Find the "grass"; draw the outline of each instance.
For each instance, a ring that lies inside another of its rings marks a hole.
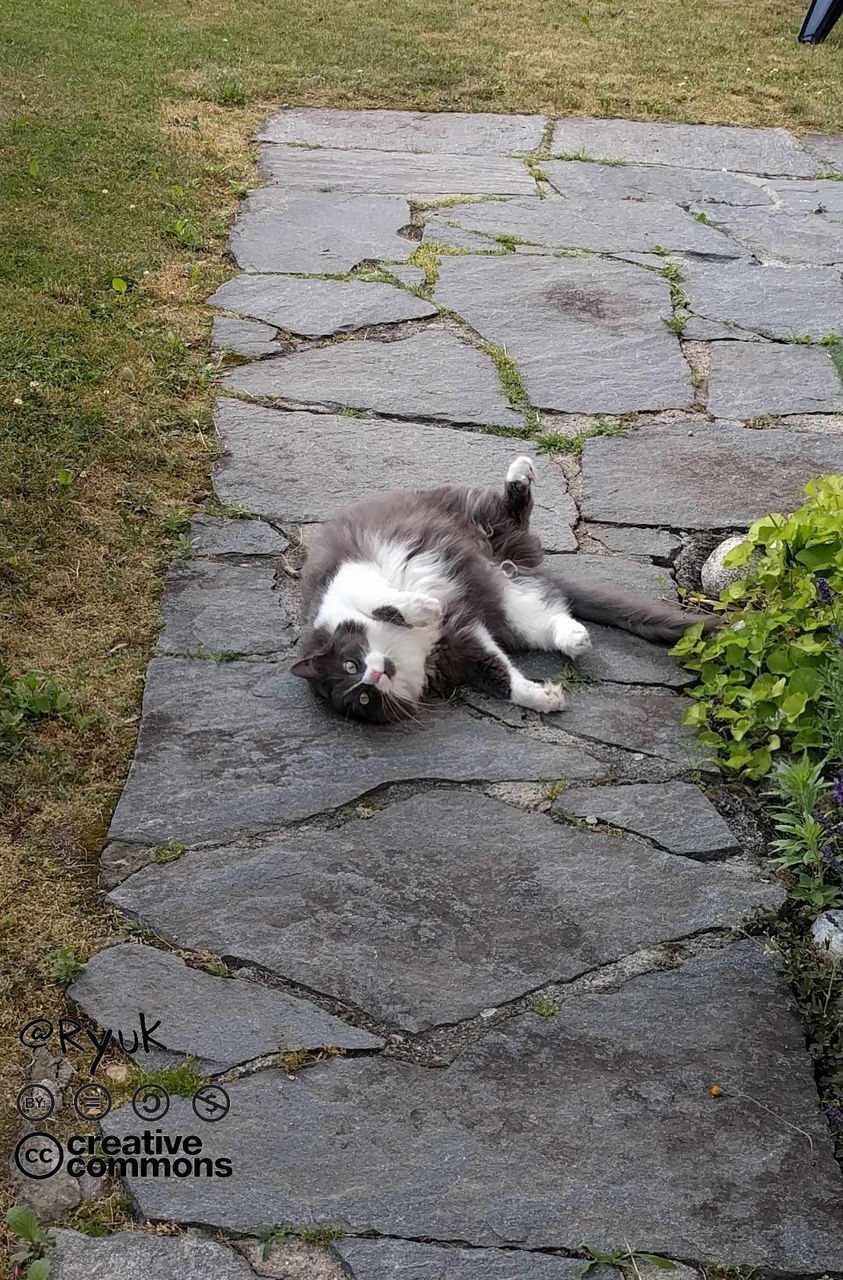
[[[0,50],[3,166],[0,195],[5,231],[0,246],[0,638],[9,701],[25,708],[12,750],[0,753],[0,926],[15,942],[1,974],[0,1070],[12,1091],[25,1061],[16,1033],[33,1010],[53,1018],[63,1011],[63,986],[49,959],[63,947],[82,963],[117,926],[96,889],[96,859],[134,745],[143,675],[157,630],[161,570],[186,536],[167,512],[192,509],[209,499],[213,441],[209,408],[217,362],[209,356],[205,298],[230,271],[223,257],[227,223],[257,177],[247,137],[271,105],[285,104],[598,114],[835,130],[843,112],[839,30],[823,47],[807,48],[794,41],[802,10],[783,0],[715,0],[706,6],[665,0],[639,0],[627,6],[594,0],[584,25],[578,8],[540,0],[455,6],[442,0],[421,0],[410,9],[364,1],[333,0],[317,15],[286,0],[252,0],[247,9],[199,0],[149,0],[140,13],[124,0],[36,0],[8,11]],[[43,714],[18,682],[30,673],[49,681],[65,707]],[[0,1118],[0,1142],[9,1150],[15,1113],[7,1107]]]

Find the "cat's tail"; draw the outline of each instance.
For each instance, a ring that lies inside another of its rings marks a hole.
[[[572,581],[564,575],[554,574],[574,616],[580,620],[616,627],[651,641],[672,644],[679,640],[687,628],[702,621],[704,632],[709,633],[719,628],[723,621],[719,615],[685,612],[677,606],[626,590],[595,587]]]

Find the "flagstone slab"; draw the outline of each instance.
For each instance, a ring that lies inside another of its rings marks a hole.
[[[840,220],[843,216],[843,185],[837,180],[820,180],[816,181],[790,180],[770,183],[770,187],[779,206],[788,213],[799,214],[814,214],[823,213],[833,220]]]
[[[201,1180],[128,1177],[128,1187],[145,1217],[198,1222],[240,1232],[278,1221],[306,1224],[329,1221],[350,1231],[472,1244],[579,1250],[584,1240],[615,1241],[696,1263],[716,1257],[721,1265],[765,1267],[787,1274],[816,1274],[843,1268],[843,1183],[817,1099],[801,1023],[771,960],[757,941],[744,941],[690,960],[678,969],[636,977],[615,993],[574,998],[552,1019],[524,1014],[478,1041],[444,1069],[432,1070],[395,1060],[368,1058],[337,1060],[290,1080],[281,1072],[263,1072],[232,1084],[230,1116],[202,1130],[204,1154],[232,1159],[233,1177]],[[175,1098],[160,1125],[167,1135],[194,1131],[189,1099]],[[138,1133],[143,1125],[127,1105],[104,1118],[108,1134]],[[721,1083],[722,1096],[711,1098],[710,1083]]]
[[[317,147],[374,149],[387,151],[443,153],[447,155],[488,155],[530,151],[540,146],[546,121],[540,116],[481,113],[296,108],[282,111],[269,117],[256,134],[257,141],[280,143],[299,143]]]
[[[190,519],[189,536],[192,544],[194,557],[211,556],[227,556],[280,555],[289,547],[289,540],[270,525],[263,521],[243,518],[225,518],[200,514]]]
[[[222,381],[225,388],[255,396],[287,399],[302,403],[343,406],[401,416],[431,418],[458,423],[489,424],[517,427],[522,425],[521,415],[511,409],[503,393],[496,370],[489,357],[450,332],[427,329],[417,335],[395,341],[351,340],[238,367],[226,374]]]
[[[215,349],[227,351],[250,357],[261,357],[267,355],[277,354],[281,348],[274,328],[266,324],[229,317],[215,317],[212,326],[211,344]]]
[[[627,436],[587,440],[583,452],[583,515],[589,520],[690,529],[742,529],[770,511],[789,511],[801,505],[805,483],[819,473],[843,471],[843,438],[812,433],[718,425],[689,434],[686,425],[644,425]]]
[[[170,864],[143,869],[110,893],[111,902],[145,921],[172,944],[232,956],[364,1010],[387,1022],[414,1031],[467,1018],[554,980],[567,980],[646,945],[732,924],[754,907],[777,904],[782,896],[777,886],[736,878],[718,866],[701,865],[603,835],[579,831],[474,792],[452,790],[420,794],[332,831],[292,835],[284,843],[193,852]]]
[[[750,252],[765,262],[787,262],[822,265],[843,262],[843,236],[840,223],[823,213],[794,214],[782,209],[772,209],[724,207],[717,210],[716,223],[729,233],[734,244]]]
[[[713,346],[710,355],[708,406],[710,413],[720,418],[747,419],[767,414],[835,413],[843,412],[843,385],[829,351],[822,346],[755,344],[720,342]]]
[[[128,943],[102,950],[90,960],[68,990],[69,998],[99,1026],[111,1028],[116,1041],[118,1031],[124,1032],[124,1042],[129,1050],[139,1026],[139,1011],[143,1009],[149,1034],[164,1047],[132,1055],[143,1070],[156,1071],[192,1055],[203,1074],[216,1074],[259,1057],[293,1049],[317,1049],[331,1047],[359,1050],[381,1048],[384,1041],[327,1013],[304,1000],[241,978],[220,977],[186,965],[182,958],[155,948]]]
[[[781,128],[766,129],[631,121],[627,120],[567,117],[555,124],[551,146],[554,151],[568,153],[581,151],[592,158],[695,169],[726,170],[759,174],[810,177],[818,171],[817,162],[792,134]]]
[[[820,159],[822,168],[840,172],[843,172],[843,134],[839,133],[831,135],[827,134],[809,133],[802,138],[803,144]]]
[[[683,711],[691,705],[690,701],[666,689],[608,687],[578,688],[572,694],[564,711],[546,717],[548,722],[569,733],[591,741],[612,745],[679,765],[684,769],[712,769],[708,750],[698,743],[696,730],[681,723]]]
[[[702,172],[686,168],[652,164],[605,165],[586,161],[541,161],[541,167],[553,187],[565,197],[592,199],[596,201],[626,199],[653,199],[669,201],[684,206],[713,203],[769,206],[771,202],[763,188],[744,177],[728,172]]]
[[[562,249],[582,249],[597,252],[652,252],[655,247],[728,259],[741,256],[741,250],[720,231],[698,221],[676,205],[663,200],[631,201],[609,200],[601,202],[586,198],[567,198],[563,200],[535,200],[519,198],[503,201],[479,202],[457,206],[433,214],[427,222],[426,231],[454,224],[465,231],[481,234],[493,240],[496,236],[515,237],[521,241]]]
[[[528,1251],[464,1248],[423,1243],[407,1240],[377,1240],[347,1237],[336,1242],[334,1248],[349,1269],[354,1280],[577,1280],[583,1263],[579,1259],[545,1255]],[[615,1280],[618,1273],[612,1268],[598,1265],[588,1273],[592,1280]]]
[[[264,181],[280,185],[286,190],[315,190],[394,195],[507,194],[538,197],[536,183],[529,169],[519,159],[500,156],[477,157],[441,154],[434,155],[363,149],[347,150],[328,148],[311,149],[278,145],[265,145],[260,148],[259,163]]]
[[[169,568],[162,601],[164,626],[158,640],[157,651],[161,654],[211,655],[270,654],[289,649],[295,640],[293,621],[275,590],[275,568],[271,561],[244,565],[200,559],[174,562]]]
[[[658,563],[671,563],[682,546],[682,539],[668,530],[663,530],[635,527],[592,524],[585,527],[584,532],[612,552],[625,553],[630,556],[647,556]]]
[[[305,682],[274,663],[247,661],[221,663],[168,657],[153,661],[148,671],[140,732],[134,761],[111,824],[110,839],[152,844],[174,841],[187,844],[235,838],[239,834],[262,831],[336,808],[391,782],[421,780],[466,782],[546,779],[567,771],[573,779],[601,779],[606,767],[588,755],[522,736],[514,737],[495,724],[478,722],[463,710],[440,705],[405,723],[375,727],[339,717],[315,698]]]
[[[547,557],[546,564],[550,568],[569,578],[572,584],[591,585],[600,589],[615,586],[636,592],[644,596],[677,602],[678,598],[676,585],[668,570],[660,566],[622,556],[606,556],[581,553],[574,555],[555,555]]]
[[[254,1280],[254,1273],[241,1255],[219,1242],[208,1239],[192,1231],[166,1236],[143,1231],[122,1231],[99,1237],[60,1228],[56,1233],[56,1243],[44,1255],[49,1259],[51,1280],[150,1280],[240,1280]],[[195,1127],[195,1117],[187,1123],[192,1132]]]
[[[405,260],[416,246],[396,233],[410,222],[410,209],[406,201],[379,196],[313,192],[287,192],[275,187],[255,190],[243,203],[229,238],[230,254],[241,270],[252,272],[345,273],[366,260]]]
[[[688,307],[695,316],[750,330],[765,337],[783,340],[806,336],[816,340],[835,333],[843,334],[843,282],[839,271],[827,267],[793,268],[762,266],[747,263],[703,264],[689,262],[682,266],[682,288],[686,295]]]
[[[341,507],[397,489],[435,487],[444,483],[501,487],[512,457],[525,452],[532,457],[538,480],[532,525],[548,551],[565,551],[577,548],[572,529],[577,517],[576,507],[567,490],[562,470],[547,455],[534,454],[528,443],[492,435],[419,424],[297,412],[285,412],[223,398],[216,405],[215,419],[223,451],[215,476],[216,489],[223,500],[238,503],[265,517],[308,523],[326,519]]]
[[[320,337],[378,325],[426,317],[436,314],[436,307],[393,285],[355,281],[302,279],[279,275],[254,275],[244,274],[224,283],[208,300],[209,305],[251,316],[292,333],[307,337]]]
[[[702,861],[719,858],[739,850],[739,842],[717,810],[698,787],[683,782],[675,781],[657,785],[639,784],[566,789],[553,803],[552,812],[576,815],[585,818],[593,816],[602,821],[652,840],[672,854],[686,855]]]
[[[388,269],[390,273],[404,285],[410,287],[417,287],[421,285],[425,282],[425,273],[418,267],[411,265],[393,265],[391,264]]]
[[[689,407],[695,396],[690,374],[676,337],[665,325],[672,313],[667,280],[629,264],[590,258],[504,257],[451,257],[442,259],[434,300],[455,310],[486,339],[505,348],[524,376],[530,402],[537,408],[569,412],[604,413]]]

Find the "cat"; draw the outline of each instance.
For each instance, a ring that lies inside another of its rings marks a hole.
[[[611,624],[650,640],[675,642],[693,622],[702,621],[707,631],[720,624],[713,615],[698,616],[612,588],[587,588],[544,566],[542,545],[530,528],[535,472],[530,458],[521,455],[510,464],[502,490],[447,485],[429,490],[398,492],[358,504],[325,522],[303,573],[305,628],[301,656],[291,671],[310,682],[315,693],[341,715],[366,722],[386,723],[414,716],[425,694],[447,695],[461,684],[475,683],[522,706],[541,712],[559,711],[565,703],[559,684],[529,680],[518,668],[511,654],[524,649],[555,650],[576,659],[592,645],[587,629],[569,610],[588,621]]]

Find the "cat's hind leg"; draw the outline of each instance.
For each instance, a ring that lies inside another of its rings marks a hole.
[[[515,704],[544,713],[562,710],[565,704],[565,696],[560,686],[550,682],[539,682],[531,680],[522,673],[484,625],[478,623],[473,625],[473,679],[492,692],[506,698]]]
[[[507,634],[501,637],[508,646],[561,652],[571,657],[577,657],[590,650],[591,642],[588,630],[571,616],[563,593],[552,577],[533,570],[525,572],[517,571],[513,577],[502,573],[502,604]]]
[[[527,525],[533,508],[533,486],[536,480],[536,474],[532,460],[526,454],[516,458],[509,466],[504,484],[504,503],[507,516],[519,525]]]

